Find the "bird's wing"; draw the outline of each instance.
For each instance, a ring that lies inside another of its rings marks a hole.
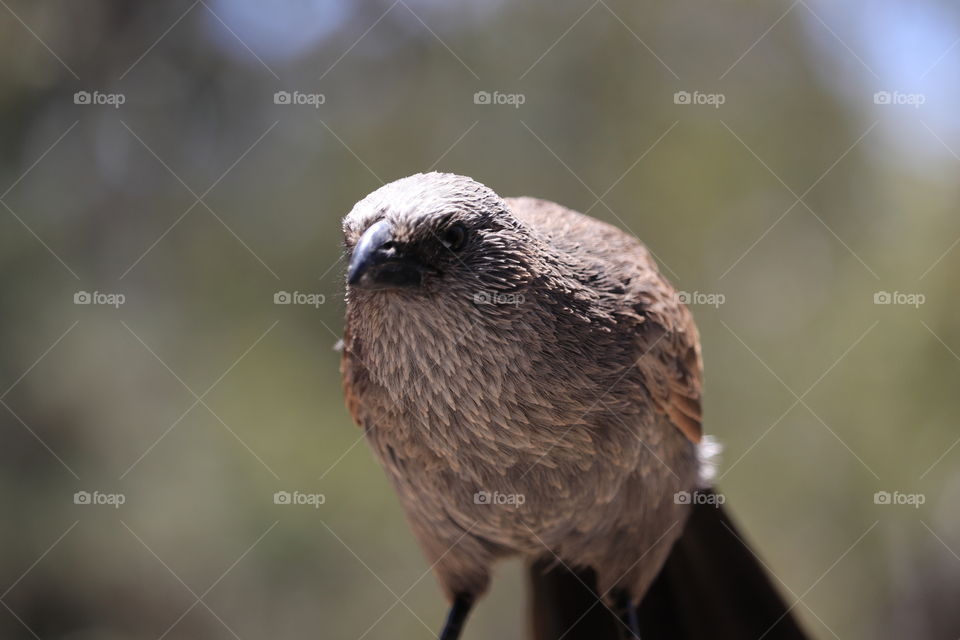
[[[525,197],[505,199],[513,213],[559,251],[577,259],[601,265],[607,280],[590,284],[594,287],[606,287],[617,316],[636,323],[638,339],[637,367],[643,375],[645,385],[656,408],[693,443],[698,443],[702,437],[701,411],[702,365],[698,333],[691,313],[681,301],[675,289],[662,276],[648,250],[639,240],[616,227],[548,201]]]

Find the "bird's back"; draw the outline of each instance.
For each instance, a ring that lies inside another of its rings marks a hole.
[[[648,251],[638,239],[614,226],[550,201],[531,197],[504,198],[513,215],[539,233],[548,237],[553,244],[565,251],[592,256],[599,260],[622,264],[634,261],[639,268],[657,272],[657,268]]]

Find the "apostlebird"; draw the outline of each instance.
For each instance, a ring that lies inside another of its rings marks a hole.
[[[802,638],[802,632],[720,507],[720,495],[709,489],[717,445],[701,431],[701,353],[696,325],[677,292],[660,274],[645,245],[620,229],[548,201],[525,197],[505,198],[467,176],[426,172],[388,183],[358,202],[342,223],[349,260],[342,371],[347,405],[396,490],[410,524],[451,606],[440,639],[457,639],[473,604],[487,590],[493,561],[516,553],[531,560],[533,634],[537,639],[628,637]]]

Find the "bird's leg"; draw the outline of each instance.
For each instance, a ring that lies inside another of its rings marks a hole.
[[[621,590],[615,595],[617,612],[621,617],[628,630],[628,637],[631,640],[640,640],[639,621],[637,606],[630,596],[628,591]]]
[[[473,597],[466,594],[458,594],[455,597],[450,609],[443,629],[438,640],[456,640],[459,638],[468,614],[472,607],[474,601]]]

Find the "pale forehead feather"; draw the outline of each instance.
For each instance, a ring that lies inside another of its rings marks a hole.
[[[358,202],[344,220],[345,231],[357,233],[365,229],[375,221],[385,216],[396,222],[415,223],[424,217],[434,217],[456,212],[493,212],[502,206],[502,202],[495,192],[471,178],[454,174],[433,172],[406,177],[384,185]]]

